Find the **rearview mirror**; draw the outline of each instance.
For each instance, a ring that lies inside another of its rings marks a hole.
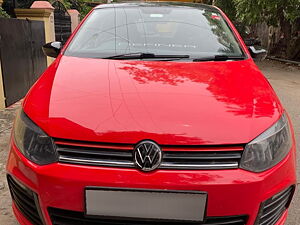
[[[42,49],[45,55],[51,57],[56,58],[59,54],[62,48],[62,43],[60,42],[52,42],[45,44],[42,48]]]
[[[265,59],[267,55],[267,51],[264,49],[259,49],[253,46],[249,46],[249,50],[252,57],[255,61],[261,61]]]

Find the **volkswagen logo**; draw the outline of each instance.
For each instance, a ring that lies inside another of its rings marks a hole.
[[[157,144],[152,141],[141,141],[135,148],[133,154],[134,162],[137,168],[141,169],[142,171],[147,172],[152,171],[158,168],[161,162],[162,158],[162,153],[161,149]]]

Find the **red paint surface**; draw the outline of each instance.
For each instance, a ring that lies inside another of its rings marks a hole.
[[[232,62],[160,62],[126,61],[80,58],[61,56],[45,73],[28,94],[24,102],[24,109],[28,116],[42,128],[50,136],[68,139],[103,142],[134,144],[144,139],[151,139],[160,144],[185,144],[189,145],[242,144],[249,142],[273,124],[282,114],[283,110],[273,90],[251,59]]]

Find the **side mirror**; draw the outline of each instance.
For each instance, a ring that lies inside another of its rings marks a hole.
[[[244,39],[244,41],[246,45],[246,46],[250,46],[259,45],[257,46],[261,45],[261,41],[257,39],[253,38],[248,38]]]
[[[56,58],[59,54],[62,48],[62,43],[60,42],[52,42],[45,44],[42,48],[42,49],[45,55],[51,57]]]
[[[261,61],[265,59],[267,55],[267,51],[264,49],[257,49],[257,48],[253,46],[249,46],[249,50],[252,57],[255,61]]]

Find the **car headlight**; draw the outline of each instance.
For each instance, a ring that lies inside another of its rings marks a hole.
[[[27,116],[21,109],[17,115],[14,127],[13,135],[15,143],[18,148],[26,158],[35,163],[39,165],[44,165],[52,163],[58,161],[58,156],[55,145],[52,139],[27,117]]]
[[[241,160],[240,167],[246,170],[257,172],[262,172],[273,167],[286,157],[290,150],[292,143],[291,133],[287,117],[284,113],[283,116],[271,127],[248,144],[246,146]]]

